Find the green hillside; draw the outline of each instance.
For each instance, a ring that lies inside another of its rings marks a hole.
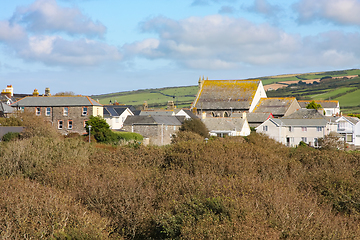
[[[139,107],[143,105],[144,101],[147,101],[149,107],[153,107],[158,108],[166,107],[168,101],[174,101],[178,107],[190,107],[192,102],[193,102],[198,89],[198,86],[190,86],[186,87],[175,87],[155,89],[150,89],[133,91],[113,93],[100,95],[95,95],[91,97],[95,99],[99,99],[100,103],[104,104],[108,104],[111,100],[113,102],[117,101],[118,103],[123,104],[133,105]]]
[[[293,96],[299,99],[305,99],[324,100],[331,99],[340,101],[341,110],[345,113],[360,113],[360,81],[359,76],[351,79],[342,78],[338,79],[323,79],[320,83],[308,84],[293,84],[288,87],[279,89],[275,91],[268,91],[267,94],[270,97],[288,97]],[[146,100],[150,108],[165,108],[168,101],[174,101],[178,108],[185,107],[190,107],[195,98],[198,90],[198,86],[188,86],[186,87],[174,87],[121,92],[98,95],[93,95],[92,98],[97,99],[103,104],[107,104],[111,101],[113,102],[117,101],[121,104],[128,104],[140,108]],[[326,72],[322,72],[299,74],[291,74],[274,76],[260,77],[264,85],[267,85],[279,82],[307,80],[314,79],[320,79],[324,77],[339,77],[360,75],[360,69],[345,70]],[[196,78],[193,83],[198,83]]]

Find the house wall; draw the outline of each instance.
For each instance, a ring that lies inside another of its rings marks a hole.
[[[306,137],[306,143],[314,147],[315,138],[319,139],[324,137],[327,133],[326,126],[318,126],[323,128],[319,132],[316,126],[305,126],[307,131],[303,131],[301,126],[293,126],[291,132],[288,126],[278,126],[268,120],[258,127],[256,131],[267,135],[277,141],[285,145],[292,146],[292,147],[296,146]],[[264,130],[264,126],[268,127],[267,131]]]
[[[46,116],[46,107],[41,107],[41,111],[40,116],[44,117],[45,120],[50,122],[57,130],[63,134],[66,134],[74,132],[81,134],[87,133],[86,132],[84,127],[85,121],[89,120],[89,116],[94,115],[94,107],[88,106],[88,110],[86,115],[82,115],[83,111],[82,105],[77,107],[68,107],[68,116],[64,116],[64,107],[50,107],[51,111],[49,116]],[[35,113],[35,107],[25,107],[25,110],[31,111]],[[59,121],[63,121],[62,128],[63,129],[59,129]],[[72,129],[69,128],[69,121],[72,120]],[[102,114],[103,109],[99,110]]]
[[[104,117],[104,118],[109,125],[111,129],[116,129],[118,130],[123,128],[123,124],[128,116],[133,115],[130,111],[130,110],[127,109],[127,110],[123,112],[120,116],[116,116]]]
[[[137,124],[139,125],[125,126],[123,128],[124,130],[129,132],[133,132],[141,134],[144,138],[149,138],[149,143],[153,145],[166,145],[171,143],[172,135],[176,133],[179,130],[180,126],[163,125],[151,124],[147,125],[143,124]]]
[[[300,109],[301,109],[301,107],[297,101],[296,100],[292,102],[292,103],[284,115],[285,116],[287,116],[295,112]]]

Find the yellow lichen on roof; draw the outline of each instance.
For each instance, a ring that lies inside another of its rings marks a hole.
[[[295,100],[297,99],[294,97],[274,97],[272,98],[261,98],[258,103],[255,107],[253,111],[254,112],[265,102],[267,102],[273,100],[287,101],[287,105],[289,105]]]

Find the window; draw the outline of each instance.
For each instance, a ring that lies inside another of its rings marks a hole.
[[[346,142],[353,142],[353,135],[351,134],[347,134],[346,137]]]
[[[117,117],[116,119],[115,117],[116,123],[119,123],[119,117]]]
[[[88,108],[87,107],[83,107],[82,110],[82,115],[87,115],[88,111]]]
[[[73,127],[73,121],[72,120],[68,120],[68,129],[72,129]]]
[[[41,115],[41,108],[40,107],[36,107],[35,110],[35,112],[37,116]]]
[[[63,110],[63,114],[64,116],[68,116],[69,108],[68,107],[64,107]]]
[[[63,120],[58,120],[58,129],[63,129]]]
[[[302,141],[306,143],[307,143],[307,137],[302,137],[301,140]]]
[[[87,120],[86,122],[85,120],[83,126],[86,127]]]
[[[342,121],[338,123],[338,130],[345,130],[346,126],[346,122]]]
[[[268,131],[268,126],[263,126],[263,131]]]
[[[320,132],[323,130],[323,127],[316,127],[317,131]]]
[[[50,116],[51,114],[51,108],[50,107],[46,107],[46,111],[45,114],[46,116]]]
[[[293,132],[293,130],[294,130],[292,126],[289,127],[289,132]]]
[[[302,131],[305,132],[307,131],[307,127],[302,127]]]

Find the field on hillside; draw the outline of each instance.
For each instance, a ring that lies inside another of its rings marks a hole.
[[[109,104],[110,100],[114,103],[116,101],[121,104],[133,105],[138,107],[143,105],[146,100],[149,107],[153,107],[160,108],[166,107],[168,101],[174,101],[178,108],[185,107],[189,107],[194,100],[197,92],[198,88],[197,86],[190,86],[188,87],[178,87],[155,89],[150,89],[134,91],[115,93],[101,95],[97,95],[91,96],[95,99],[99,99],[101,104]]]
[[[266,77],[260,77],[264,85],[269,85],[273,83],[316,79],[320,79],[324,77],[330,76],[334,78],[341,77],[338,79],[333,79],[333,81],[323,81],[319,84],[304,84],[300,86],[293,84],[289,87],[287,87],[274,91],[268,91],[267,94],[270,97],[286,97],[293,96],[302,99],[326,100],[331,99],[340,101],[340,107],[344,113],[360,113],[360,93],[354,90],[360,89],[360,79],[357,77],[350,79],[343,79],[344,76],[355,76],[360,74],[360,69],[345,70],[326,72],[321,72],[301,74],[290,74]],[[116,101],[122,104],[130,104],[140,109],[144,102],[147,101],[150,108],[165,108],[168,101],[174,101],[178,108],[185,107],[190,107],[195,98],[198,90],[198,86],[190,86],[188,87],[178,87],[140,90],[136,91],[122,92],[91,96],[95,99],[99,99],[100,103],[104,104],[108,104],[111,99],[112,102]],[[193,83],[197,83],[196,79]]]

